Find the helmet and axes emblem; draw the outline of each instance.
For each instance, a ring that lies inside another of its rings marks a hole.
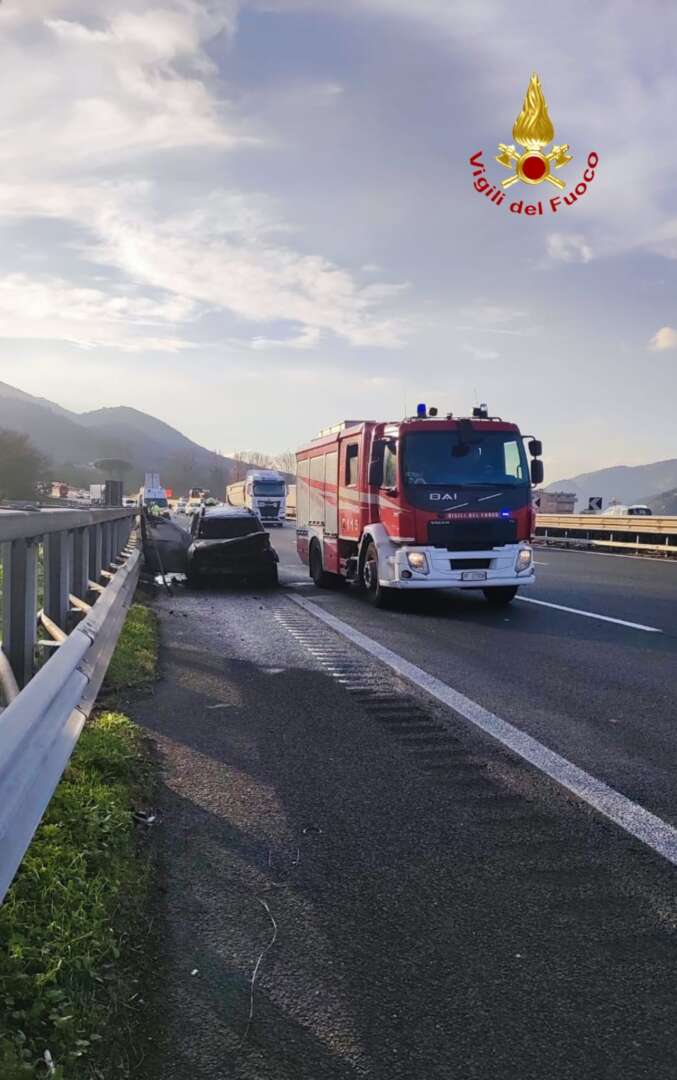
[[[554,139],[554,128],[550,118],[538,75],[534,73],[531,78],[521,111],[515,122],[512,132],[514,140],[524,148],[524,153],[518,153],[513,145],[498,144],[500,154],[494,159],[509,170],[515,168],[513,174],[502,181],[501,186],[505,189],[518,181],[533,185],[546,181],[561,190],[567,185],[559,178],[551,174],[551,163],[557,170],[572,160],[568,144],[554,145],[548,154],[542,153],[542,149]]]

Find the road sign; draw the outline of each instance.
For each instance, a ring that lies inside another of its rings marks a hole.
[[[590,511],[597,512],[602,510],[603,501],[603,497],[589,497],[588,508]]]

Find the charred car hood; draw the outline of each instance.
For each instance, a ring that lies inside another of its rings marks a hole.
[[[268,533],[258,531],[241,537],[218,539],[195,539],[189,549],[189,559],[196,556],[205,557],[218,555],[234,558],[263,556],[269,553],[277,561],[277,555],[270,546]]]

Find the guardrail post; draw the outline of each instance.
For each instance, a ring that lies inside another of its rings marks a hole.
[[[107,557],[104,558],[104,569],[109,571],[111,561],[113,560],[115,552],[115,521],[108,521],[104,527],[104,547],[106,544],[106,534],[108,539]]]
[[[120,553],[122,547],[121,536],[121,522],[118,520],[113,523],[113,533],[114,537],[113,552],[112,558],[115,559]]]
[[[89,579],[98,584],[100,579],[102,564],[102,533],[100,524],[95,524],[89,528]]]
[[[8,658],[18,684],[22,688],[33,675],[35,646],[37,635],[37,584],[38,544],[36,540],[19,539],[2,545],[3,561],[3,621],[2,648]]]
[[[112,545],[111,527],[111,523],[107,521],[102,523],[101,527],[102,531],[102,563],[103,569],[108,570],[111,561],[112,555],[111,549]]]
[[[90,543],[89,530],[84,527],[75,530],[73,534],[73,571],[72,590],[73,594],[81,599],[86,599],[88,588],[90,561]]]
[[[66,532],[54,532],[45,537],[45,595],[44,612],[60,628],[65,630],[69,606],[70,583],[69,562],[70,534]]]

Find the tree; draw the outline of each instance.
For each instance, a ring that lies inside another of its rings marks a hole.
[[[228,481],[226,467],[215,464],[209,469],[209,482],[208,487],[212,495],[220,499],[224,498],[225,494],[225,489]]]
[[[280,471],[294,475],[296,474],[296,453],[290,449],[277,454],[273,460],[274,467]]]
[[[107,474],[109,479],[124,479],[124,475],[132,470],[133,466],[130,462],[119,458],[103,458],[92,463],[96,469]]]
[[[47,458],[35,447],[27,435],[9,429],[0,429],[0,498],[22,500],[30,500],[36,497],[39,483],[46,479],[49,465]]]
[[[254,450],[247,450],[243,451],[237,451],[232,454],[232,458],[236,463],[235,470],[235,479],[240,480],[245,478],[248,469],[253,468],[271,468],[273,465],[273,460],[270,455]]]
[[[242,461],[252,467],[257,468],[270,468],[272,464],[272,457],[266,453],[254,450],[247,450],[237,453],[235,456],[236,460]]]

